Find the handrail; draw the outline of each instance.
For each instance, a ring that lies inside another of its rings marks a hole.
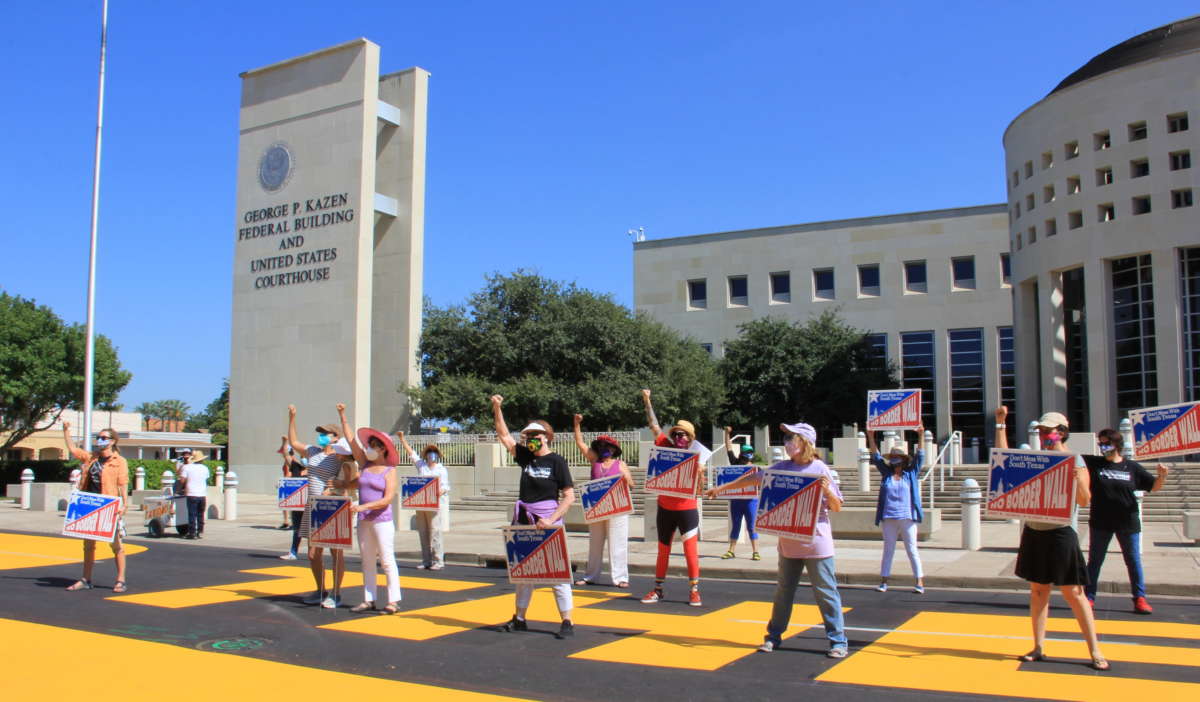
[[[939,468],[939,478],[942,490],[945,490],[945,473],[947,466],[945,459],[946,453],[957,440],[961,446],[962,436],[961,431],[953,431],[945,443],[930,463],[923,476],[919,477],[919,481],[928,480],[935,468]],[[935,501],[934,481],[929,479],[929,491],[928,508],[933,509]],[[949,466],[953,476],[954,455],[951,450]]]

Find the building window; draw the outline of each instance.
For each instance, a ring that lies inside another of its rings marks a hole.
[[[1004,406],[1010,408],[1015,407],[1015,356],[1013,330],[1011,326],[997,327],[999,370],[999,387],[1000,403]],[[1009,422],[1006,431],[1009,445],[1014,446],[1020,443],[1014,441],[1017,422]]]
[[[905,291],[911,293],[928,293],[926,260],[908,261],[904,262]]]
[[[1053,165],[1053,155],[1052,151],[1047,151],[1042,154],[1041,159],[1041,166],[1042,170],[1050,169]]]
[[[1046,237],[1055,236],[1057,233],[1057,228],[1056,219],[1049,219],[1044,221],[1044,229]]]
[[[1177,190],[1171,191],[1172,203],[1172,208],[1180,208],[1193,206],[1193,191],[1190,189]]]
[[[1021,250],[1023,247],[1023,242],[1022,233],[1018,232],[1016,235],[1016,250]]]
[[[867,356],[870,361],[879,364],[878,367],[886,367],[887,363],[887,333],[869,333],[864,336],[864,343],[867,349]]]
[[[1019,175],[1019,171],[1015,170],[1012,172],[1011,185],[1015,188],[1019,184],[1020,180]]]
[[[1139,121],[1141,122],[1130,123],[1128,126],[1129,141],[1131,142],[1146,139],[1148,135],[1147,125],[1145,121]]]
[[[1063,148],[1064,154],[1064,158],[1067,160],[1073,159],[1079,156],[1079,141],[1072,141],[1066,143]]]
[[[1189,149],[1170,153],[1170,170],[1178,170],[1189,169],[1191,165],[1190,153]]]
[[[1083,227],[1083,220],[1082,211],[1072,211],[1068,213],[1068,229],[1077,229]]]
[[[1158,405],[1156,349],[1151,255],[1138,255],[1111,261],[1112,279],[1113,333],[1117,410],[1122,416],[1127,410]]]
[[[1186,112],[1167,116],[1167,129],[1168,133],[1173,133],[1188,130],[1189,126],[1188,121],[1188,114]]]
[[[867,264],[858,266],[859,282],[859,292],[860,296],[876,297],[880,295],[880,273],[878,264]]]
[[[1032,161],[1026,161],[1024,165],[1024,175],[1026,179],[1031,178],[1033,174],[1033,165]]]
[[[713,345],[710,343],[701,343],[700,345],[702,349],[710,355],[713,353]]]
[[[1055,189],[1053,185],[1048,185],[1043,188],[1043,203],[1049,203],[1055,201]]]
[[[1081,192],[1081,179],[1079,176],[1067,177],[1067,190],[1068,194],[1076,194]]]
[[[1149,159],[1139,159],[1130,161],[1130,178],[1138,178],[1146,176],[1150,174]]]
[[[1067,415],[1070,426],[1081,427],[1088,426],[1089,408],[1088,369],[1086,347],[1086,317],[1084,269],[1080,267],[1063,272],[1061,277],[1063,318],[1063,333],[1065,344],[1065,375],[1067,387]]]
[[[770,274],[771,297],[771,301],[775,303],[788,303],[791,301],[790,290],[790,272],[777,272]]]
[[[1109,132],[1107,131],[1098,132],[1093,134],[1094,150],[1108,150],[1111,146],[1111,140]]]
[[[1184,400],[1189,401],[1200,401],[1200,247],[1180,249],[1180,273],[1182,344],[1183,367],[1184,373],[1183,382]]]
[[[1096,186],[1105,186],[1114,183],[1113,169],[1107,166],[1102,168],[1096,169]]]
[[[690,308],[697,309],[705,309],[707,306],[707,287],[705,278],[697,280],[691,280],[687,282],[688,296],[688,304]]]
[[[1011,268],[1010,255],[1007,253],[1000,253],[1001,281],[1003,285],[1011,285]]]
[[[975,262],[973,256],[953,258],[951,262],[953,286],[959,289],[973,289],[976,287],[975,276]]]
[[[1028,239],[1028,243],[1031,245],[1037,241],[1037,231],[1036,226],[1030,226],[1027,231]]]
[[[931,331],[901,332],[901,371],[903,388],[922,388],[922,418],[926,429],[933,432],[934,436],[938,435],[936,424],[936,410],[934,333]]]
[[[814,293],[814,298],[820,300],[831,300],[835,299],[834,278],[834,270],[831,268],[827,269],[817,269],[813,271]]]
[[[1021,214],[1021,205],[1019,201],[1015,205],[1015,214],[1017,218],[1020,218]]]
[[[1131,199],[1131,210],[1133,215],[1140,215],[1152,212],[1151,211],[1151,197],[1148,195],[1143,195],[1141,196],[1136,196]]]
[[[964,439],[983,439],[985,423],[983,329],[952,329],[948,331],[950,383],[950,406],[951,424],[955,429],[963,432]]]
[[[1035,208],[1036,200],[1035,195],[1031,193],[1026,196],[1025,201],[1027,211],[1031,211]]]
[[[728,279],[729,303],[732,306],[746,306],[748,303],[748,282],[746,276],[730,276]]]
[[[1097,214],[1099,222],[1107,222],[1115,220],[1115,206],[1111,203],[1105,203],[1097,206]]]

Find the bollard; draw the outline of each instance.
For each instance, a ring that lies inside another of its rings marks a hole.
[[[174,494],[175,474],[170,470],[165,470],[161,476],[161,485],[164,495],[170,495]]]
[[[1123,444],[1122,454],[1125,459],[1132,460],[1134,455],[1134,438],[1133,434],[1132,421],[1127,417],[1120,421],[1119,426],[1119,430],[1123,437]]]
[[[237,520],[237,503],[238,481],[236,473],[231,470],[225,475],[224,482],[224,520]]]
[[[980,437],[973,437],[971,443],[972,451],[974,456],[971,462],[974,464],[983,463],[981,451],[980,452],[981,444]]]
[[[982,495],[980,487],[976,480],[968,477],[963,481],[961,494],[962,549],[975,552],[981,548],[981,511]]]
[[[81,468],[76,468],[71,471],[70,475],[69,480],[73,487],[78,488],[82,474]]]
[[[32,484],[34,480],[34,473],[31,469],[27,468],[22,471],[20,478],[21,482],[20,505],[20,509],[27,510],[31,508],[31,500]]]
[[[223,492],[225,484],[225,468],[221,466],[217,466],[215,473],[215,485],[218,492]]]
[[[1031,420],[1027,428],[1027,433],[1028,445],[1037,449],[1041,449],[1041,445],[1040,434],[1038,430],[1038,425],[1036,421]]]
[[[145,470],[143,466],[140,465],[136,467],[135,474],[135,490],[141,491],[145,489]]]
[[[837,470],[831,469],[830,473],[832,477],[833,483],[838,487],[840,492],[840,475]]]
[[[863,492],[870,492],[870,462],[871,456],[867,448],[860,448],[858,452],[858,466],[859,490]]]
[[[928,460],[932,460],[932,457],[936,457],[937,453],[937,449],[932,431],[926,429],[922,438],[923,444],[921,448],[923,449]]]

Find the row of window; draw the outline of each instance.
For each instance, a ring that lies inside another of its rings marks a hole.
[[[1037,241],[1039,233],[1048,237],[1056,235],[1058,230],[1056,218],[1044,220],[1041,230],[1035,225],[1022,230],[1015,231],[1012,245],[1015,250],[1020,250],[1026,245],[1031,245]],[[1193,189],[1170,190],[1170,205],[1172,209],[1192,207],[1194,203]],[[1148,194],[1131,197],[1129,213],[1135,216],[1147,214],[1153,211],[1152,197]],[[1117,207],[1112,202],[1096,205],[1096,221],[1100,223],[1114,221],[1117,217]],[[1067,212],[1067,229],[1078,229],[1084,225],[1084,214],[1082,210]]]
[[[975,256],[954,257],[949,261],[953,290],[972,290],[976,288],[976,267]],[[928,292],[928,273],[926,260],[903,261],[904,289],[905,294],[924,294]],[[881,293],[880,264],[862,264],[857,267],[858,281],[858,297],[879,297]],[[812,271],[814,301],[836,300],[835,268],[819,268]],[[749,280],[746,275],[727,276],[728,307],[747,307],[750,303]],[[770,303],[775,304],[791,303],[791,272],[774,272],[769,275]],[[688,308],[694,310],[708,309],[708,279],[694,279],[687,281]],[[1002,284],[1009,285],[1011,273],[1009,255],[1003,252],[999,258],[999,273]]]
[[[1021,217],[1023,212],[1028,213],[1036,208],[1038,199],[1035,193],[1027,193],[1023,200],[1018,199],[1010,212],[1010,222]],[[1192,164],[1190,150],[1182,150],[1169,153],[1169,169],[1173,171],[1190,169]],[[1151,173],[1150,161],[1147,157],[1129,161],[1129,172],[1131,180],[1147,176]],[[1114,170],[1110,164],[1095,170],[1095,181],[1097,188],[1113,184],[1115,180]],[[1082,182],[1080,176],[1076,175],[1066,178],[1066,193],[1070,195],[1082,192]],[[1043,204],[1054,202],[1056,198],[1056,187],[1052,183],[1042,187],[1041,200]]]
[[[1166,115],[1165,124],[1167,133],[1175,133],[1189,130],[1188,112]],[[1127,124],[1128,142],[1134,142],[1147,139],[1149,135],[1149,127],[1145,120]],[[1112,145],[1111,133],[1106,129],[1092,135],[1093,150],[1100,151],[1110,149]],[[1071,141],[1064,144],[1062,148],[1064,160],[1072,160],[1080,155],[1080,146],[1078,141]],[[1041,153],[1041,170],[1047,170],[1054,166],[1054,154],[1052,149]],[[1021,170],[1013,170],[1009,184],[1010,188],[1014,188],[1021,182]],[[1030,179],[1034,173],[1034,164],[1031,160],[1024,163],[1024,179]]]

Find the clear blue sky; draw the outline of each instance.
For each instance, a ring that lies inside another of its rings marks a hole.
[[[384,73],[418,65],[430,71],[425,291],[438,306],[461,302],[491,273],[524,267],[632,301],[632,251],[626,229],[643,225],[651,238],[1004,201],[1002,131],[1014,117],[1097,53],[1138,33],[1195,13],[1194,2],[1093,0],[1068,2],[626,2],[190,2],[111,0],[97,313],[98,329],[113,339],[134,379],[119,399],[127,405],[177,396],[199,410],[214,397],[228,371],[239,73],[363,35],[381,46]],[[68,321],[84,321],[100,0],[5,2],[6,32],[0,42],[0,190],[4,196],[2,289],[49,305]]]

